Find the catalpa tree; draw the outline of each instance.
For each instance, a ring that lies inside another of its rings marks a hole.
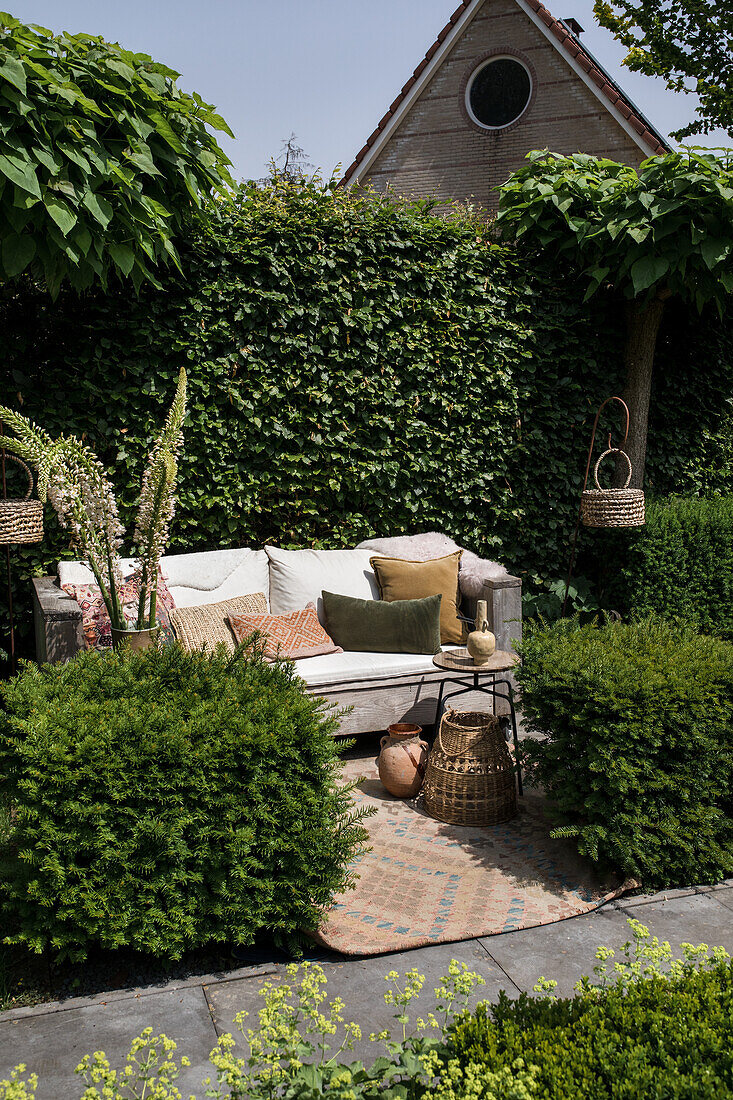
[[[85,34],[53,36],[46,28],[24,25],[7,13],[0,13],[0,283],[28,271],[56,295],[65,278],[79,291],[99,280],[104,286],[111,271],[132,279],[137,288],[145,281],[156,282],[154,270],[161,262],[179,264],[175,240],[186,216],[229,188],[228,160],[208,128],[231,133],[223,119],[197,95],[184,93],[176,84],[177,73],[149,58]]]
[[[566,156],[544,151],[530,153],[526,162],[501,189],[497,224],[504,238],[514,240],[521,249],[567,260],[578,267],[587,281],[586,299],[607,285],[616,289],[625,298],[625,387],[623,396],[630,410],[630,431],[627,448],[634,470],[632,485],[639,487],[643,484],[650,396],[657,335],[667,302],[675,298],[694,303],[699,309],[714,301],[721,311],[733,287],[733,170],[729,152],[718,156],[709,151],[686,149],[645,160],[639,169],[583,154]]]
[[[663,78],[669,90],[695,95],[698,100],[695,120],[673,132],[672,136],[680,139],[721,127],[733,136],[733,9],[729,3],[714,0],[595,0],[594,13],[600,25],[610,30],[629,52],[623,62],[630,70]]]

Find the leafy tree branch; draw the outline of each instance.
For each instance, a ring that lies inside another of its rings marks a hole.
[[[733,10],[728,3],[715,3],[710,0],[668,0],[663,4],[656,0],[595,0],[594,13],[600,25],[610,30],[629,52],[623,62],[630,70],[664,78],[670,90],[699,96],[697,118],[671,135],[678,139],[708,132],[720,126],[733,136]]]
[[[175,82],[179,74],[148,57],[85,34],[53,36],[46,28],[26,25],[0,11],[0,283],[26,272],[45,284],[54,298],[66,279],[80,292],[98,281],[105,287],[111,274],[131,279],[137,290],[145,281],[157,285],[155,270],[160,264],[180,265],[175,241],[187,217],[227,191],[231,183],[227,159],[208,128],[232,134],[224,120],[199,95],[184,93]]]

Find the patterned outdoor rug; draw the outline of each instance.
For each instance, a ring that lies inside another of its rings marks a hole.
[[[371,955],[445,942],[453,942],[556,922],[591,910],[625,891],[618,878],[601,880],[577,852],[572,841],[551,840],[539,794],[525,790],[518,817],[504,825],[483,828],[451,826],[429,817],[420,805],[390,797],[380,783],[374,761],[362,759],[346,760],[343,773],[350,779],[365,777],[354,795],[356,803],[377,806],[377,814],[366,821],[372,849],[354,862],[360,877],[355,890],[339,896],[314,938],[321,944],[346,955]]]

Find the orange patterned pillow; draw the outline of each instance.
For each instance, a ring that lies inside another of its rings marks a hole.
[[[310,603],[307,608],[280,615],[252,614],[234,614],[227,617],[238,643],[245,641],[257,630],[265,634],[264,655],[269,660],[282,659],[297,660],[326,654],[343,652],[342,648],[336,645],[318,620],[315,604]]]

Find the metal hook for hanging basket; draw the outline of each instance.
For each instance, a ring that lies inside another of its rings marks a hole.
[[[587,483],[591,464],[594,445],[597,428],[601,414],[606,405],[613,401],[617,402],[622,406],[625,413],[625,429],[623,438],[618,446],[612,443],[612,432],[609,430],[607,446],[606,450],[623,450],[628,439],[630,424],[630,415],[628,407],[626,403],[622,398],[616,396],[612,396],[604,400],[597,411],[593,425],[591,441],[588,457],[583,490],[587,487]]]

